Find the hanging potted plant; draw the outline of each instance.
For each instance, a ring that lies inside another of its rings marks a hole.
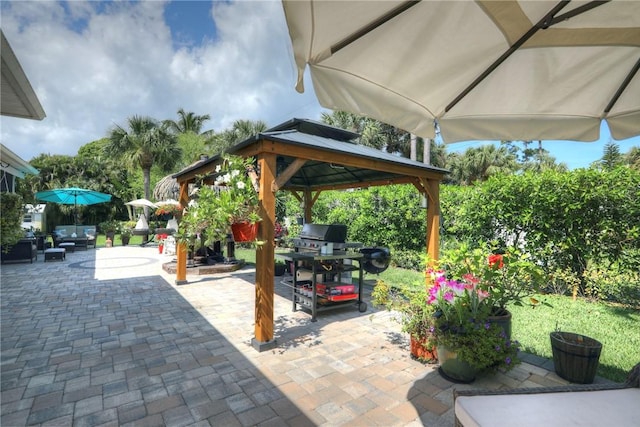
[[[258,225],[261,220],[259,213],[259,200],[256,180],[251,177],[257,177],[252,158],[243,159],[237,156],[225,155],[222,164],[215,169],[218,174],[214,184],[221,189],[219,195],[222,210],[228,213],[232,234],[236,242],[252,241],[256,239]]]
[[[179,217],[182,213],[183,210],[179,204],[169,203],[171,204],[159,204],[155,211],[155,215],[161,219],[165,220],[169,220],[173,218]]]
[[[258,222],[262,219],[259,215],[259,198],[251,176],[255,174],[252,160],[230,155],[224,155],[221,164],[216,167],[216,177],[213,185],[204,185],[198,189],[195,199],[191,201],[184,211],[179,227],[178,237],[187,240],[200,237],[205,239],[205,243],[209,245],[216,241],[223,241],[229,234],[233,233],[235,242],[256,240]],[[250,230],[242,230],[242,226]]]

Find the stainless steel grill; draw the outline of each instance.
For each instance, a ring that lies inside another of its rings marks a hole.
[[[322,250],[323,246],[331,245],[333,251],[343,252],[349,249],[356,249],[364,255],[363,266],[364,270],[370,273],[379,274],[387,269],[391,260],[391,255],[389,249],[384,247],[371,247],[363,248],[363,243],[353,242],[346,242],[347,230],[346,225],[338,224],[317,224],[309,223],[304,225],[299,237],[293,239],[295,252],[308,252],[322,254]],[[345,274],[345,280],[351,281],[351,274]]]
[[[298,237],[293,239],[294,247],[297,252],[320,252],[322,247],[331,242],[334,251],[343,251],[349,248],[359,248],[363,246],[361,243],[353,242],[346,242],[347,233],[347,229],[346,225],[338,224],[320,224],[308,223],[303,225],[303,228]]]

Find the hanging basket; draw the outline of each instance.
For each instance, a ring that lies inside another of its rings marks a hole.
[[[234,242],[247,242],[256,240],[258,231],[259,223],[240,222],[242,223],[233,223],[231,226]]]
[[[599,341],[582,335],[566,332],[552,332],[550,335],[553,357],[555,371],[561,377],[574,383],[589,384],[593,382],[597,371],[602,345]]]

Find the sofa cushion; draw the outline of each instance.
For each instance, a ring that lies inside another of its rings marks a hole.
[[[455,416],[464,427],[481,426],[485,427],[514,426],[525,427],[530,426],[534,427],[543,426],[547,427],[560,426],[625,426],[636,425],[640,419],[640,388],[625,388],[625,389],[529,394],[515,394],[460,396],[455,400]]]

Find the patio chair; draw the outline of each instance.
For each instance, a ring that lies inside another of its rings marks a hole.
[[[612,383],[559,386],[555,387],[523,388],[507,390],[454,390],[454,399],[455,425],[467,427],[474,426],[542,426],[548,427],[573,425],[588,426],[615,425],[637,425],[640,415],[640,362],[632,369],[624,383]]]

